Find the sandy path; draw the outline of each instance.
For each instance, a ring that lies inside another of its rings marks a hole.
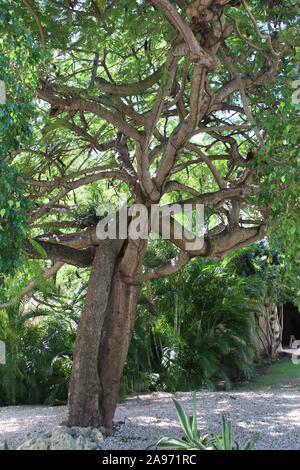
[[[234,422],[235,439],[242,443],[250,437],[253,432],[259,432],[260,436],[256,445],[256,449],[300,449],[300,389],[296,387],[282,388],[262,391],[222,392],[197,392],[198,406],[198,417],[200,428],[204,431],[216,431],[220,430],[221,415],[223,414]],[[180,434],[172,401],[172,395],[168,393],[154,393],[127,399],[124,403],[118,406],[116,417],[118,428],[114,435],[105,441],[105,449],[144,449],[159,437],[166,434]],[[30,438],[48,431],[53,427],[61,423],[66,418],[66,407],[28,406],[0,407],[0,442],[2,447],[4,440],[13,448]],[[182,402],[188,410],[191,406],[191,393],[175,393],[173,396]]]

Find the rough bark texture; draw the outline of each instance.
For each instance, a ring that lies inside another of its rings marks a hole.
[[[271,301],[265,305],[264,311],[260,315],[256,316],[256,327],[258,343],[257,344],[259,352],[265,356],[265,357],[274,358],[277,356],[280,350],[282,334],[282,321],[280,321],[280,315],[279,317],[278,306],[273,302]]]
[[[106,434],[111,434],[112,422],[116,406],[119,386],[133,331],[135,319],[136,307],[140,284],[142,268],[142,263],[146,246],[145,240],[139,240],[137,241],[130,241],[126,249],[124,256],[116,268],[113,281],[109,307],[105,318],[98,360],[98,368],[100,380],[100,402],[101,422]]]
[[[97,249],[90,278],[85,308],[80,323],[77,335],[72,374],[69,391],[69,411],[68,426],[83,426],[102,427],[105,434],[110,434],[117,398],[118,390],[134,326],[136,306],[140,283],[142,263],[146,244],[143,239],[136,242],[131,241],[120,251],[121,243],[109,241]]]
[[[116,261],[120,247],[119,243],[107,240],[102,246],[96,249],[88,289],[85,306],[79,326],[75,345],[75,349],[72,373],[69,390],[69,413],[68,424],[71,426],[90,426],[94,427],[99,425],[99,376],[97,370],[97,365],[99,345],[101,337],[102,328],[111,290],[111,283]]]

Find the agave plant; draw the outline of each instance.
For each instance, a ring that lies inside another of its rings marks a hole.
[[[7,440],[4,441],[3,450],[10,450]]]
[[[180,425],[185,435],[181,438],[166,436],[161,437],[157,442],[149,447],[157,449],[190,450],[252,450],[258,437],[256,433],[241,449],[238,444],[233,441],[233,434],[232,423],[223,416],[222,417],[222,435],[220,436],[214,433],[210,435],[201,433],[198,429],[197,422],[197,411],[196,394],[194,391],[192,403],[192,409],[193,411],[191,416],[187,414],[181,404],[177,400],[173,399]]]
[[[210,441],[211,444],[215,450],[252,450],[258,438],[258,434],[254,434],[254,436],[246,442],[242,448],[240,448],[239,444],[233,441],[233,432],[232,425],[231,421],[227,420],[222,415],[222,434],[223,435],[219,436],[214,433],[211,434]]]

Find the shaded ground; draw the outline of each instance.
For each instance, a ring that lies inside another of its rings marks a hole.
[[[251,391],[217,392],[197,392],[198,406],[198,419],[200,427],[203,431],[219,431],[222,413],[233,421],[235,433],[235,439],[242,444],[255,432],[260,432],[260,437],[256,445],[256,449],[300,449],[300,387],[296,385],[289,385],[278,388]],[[171,394],[163,393],[154,393],[128,399],[118,407],[116,416],[117,425],[115,435],[105,440],[105,449],[144,449],[163,434],[180,434]],[[66,407],[26,406],[0,408],[0,438],[1,446],[6,439],[9,446],[14,447],[20,444],[27,439],[50,430],[65,419]],[[175,393],[174,396],[182,402],[186,409],[191,409],[191,393]]]
[[[300,387],[300,359],[297,365],[292,363],[291,358],[286,358],[286,359],[276,363],[270,366],[267,370],[265,374],[259,376],[254,382],[255,385],[259,387],[271,387],[278,386],[279,384],[283,385],[292,384],[296,386]]]
[[[291,359],[291,357],[284,357],[270,365],[266,365],[260,366],[257,370],[257,376],[248,383],[241,386],[239,390],[247,390],[270,389],[289,385],[290,386],[300,387],[300,356],[299,359],[299,364],[294,364]]]

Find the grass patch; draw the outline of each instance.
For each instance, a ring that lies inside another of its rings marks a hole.
[[[242,389],[246,389],[275,388],[281,386],[287,385],[292,386],[300,386],[300,364],[296,365],[292,363],[291,358],[284,358],[277,361],[270,365],[258,368],[257,373],[252,380],[248,384],[241,387]]]

